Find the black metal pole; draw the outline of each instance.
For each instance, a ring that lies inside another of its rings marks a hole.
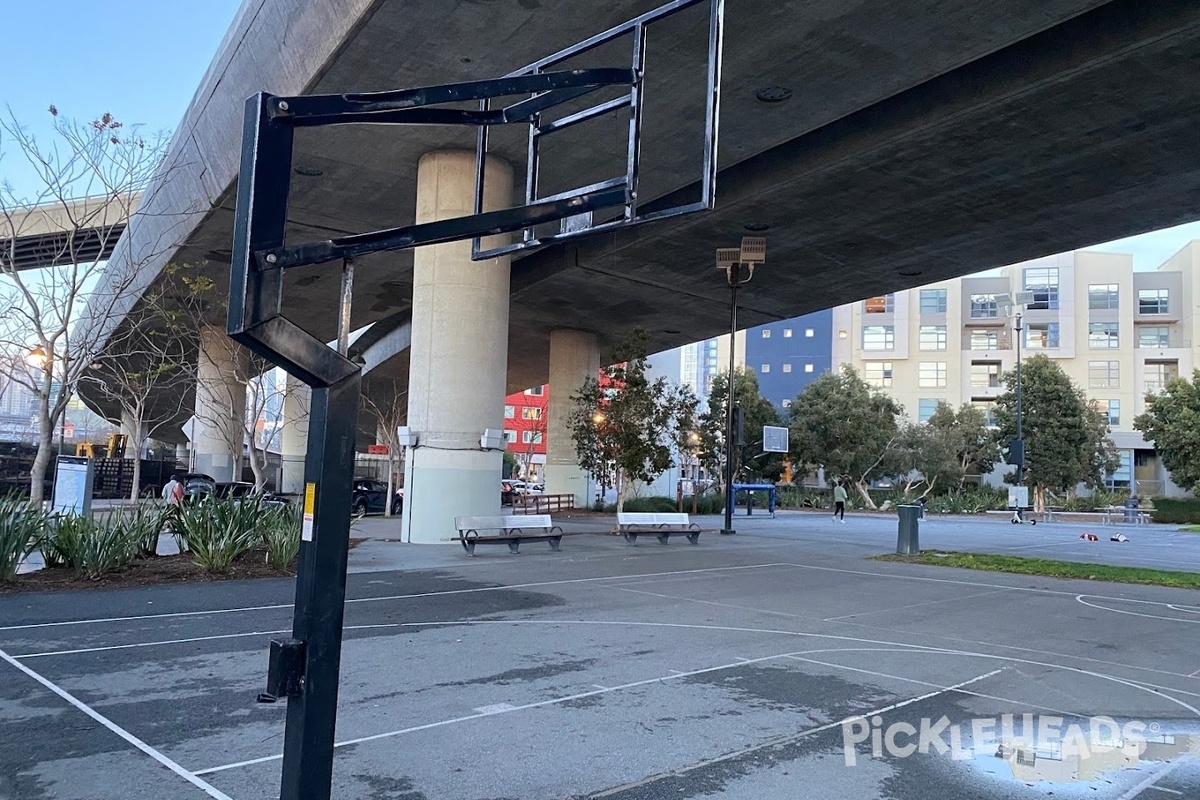
[[[1021,369],[1021,338],[1023,329],[1022,322],[1022,316],[1019,312],[1016,316],[1015,332],[1016,336],[1016,384],[1015,388],[1016,422],[1016,439],[1019,444],[1020,457],[1017,466],[1017,481],[1016,486],[1019,488],[1024,486],[1025,452],[1023,437],[1022,384]],[[1023,520],[1023,509],[1019,500],[1019,493],[1016,513],[1017,519]]]
[[[309,492],[313,493],[311,537],[307,527],[301,544],[296,581],[293,638],[304,642],[303,691],[288,699],[280,800],[329,800],[331,788],[351,509],[354,450],[360,392],[360,372],[332,386],[312,388],[305,472],[305,513],[309,512]]]
[[[730,317],[730,345],[725,427],[726,451],[725,477],[726,493],[724,525],[720,533],[724,535],[736,534],[732,524],[735,495],[733,487],[735,451],[733,421],[733,411],[735,400],[735,351],[737,324],[737,293],[740,275],[740,264],[734,263],[728,273],[731,292]]]

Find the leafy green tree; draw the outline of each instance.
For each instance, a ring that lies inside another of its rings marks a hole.
[[[1146,397],[1146,411],[1133,421],[1134,428],[1144,433],[1147,439],[1153,441],[1157,452],[1170,473],[1172,481],[1186,490],[1195,491],[1200,485],[1200,370],[1195,370],[1191,380],[1177,378],[1169,381],[1163,391]]]
[[[1025,444],[1025,480],[1034,489],[1035,507],[1040,510],[1045,507],[1047,492],[1066,493],[1081,483],[1094,487],[1102,484],[1105,474],[1120,467],[1116,449],[1110,438],[1107,417],[1089,402],[1085,394],[1055,362],[1045,355],[1039,354],[1023,361],[1022,368],[1023,437]],[[1015,371],[1005,374],[1007,391],[996,400],[995,416],[999,431],[999,439],[1006,447],[1016,436]]]
[[[956,411],[948,404],[940,401],[933,415],[924,423],[909,423],[904,427],[900,448],[901,475],[905,476],[905,494],[924,484],[923,497],[939,486],[954,491],[961,490],[968,475],[986,474],[992,470],[1000,455],[1000,450],[994,431],[988,428],[984,412],[966,403]]]
[[[838,373],[826,373],[811,383],[797,396],[790,409],[790,452],[794,465],[824,466],[827,477],[842,476],[856,488],[868,508],[876,507],[868,491],[870,480],[898,474],[902,468],[899,460],[902,432],[897,420],[903,411],[902,407],[879,389],[868,384],[848,365]]]
[[[616,478],[619,511],[624,510],[624,503],[635,482],[649,483],[671,467],[681,431],[693,424],[696,404],[691,389],[672,387],[664,377],[651,381],[647,375],[646,351],[647,337],[644,331],[635,330],[624,338],[612,352],[617,364],[604,369],[600,378],[588,378],[572,399],[574,406],[570,414],[569,423],[580,467],[590,473],[604,486],[610,475]]]
[[[782,454],[764,452],[763,427],[780,425],[779,415],[775,405],[761,395],[756,374],[751,370],[737,369],[734,374],[734,405],[743,409],[743,444],[735,450],[735,482],[776,481],[784,469]],[[702,428],[705,449],[716,455],[717,471],[723,483],[724,476],[719,467],[723,464],[728,393],[728,373],[714,377]]]

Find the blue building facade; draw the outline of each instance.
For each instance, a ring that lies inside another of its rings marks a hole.
[[[818,376],[832,368],[833,311],[828,309],[799,317],[752,328],[746,332],[745,365],[756,373],[761,394],[781,409],[787,409],[796,395]]]

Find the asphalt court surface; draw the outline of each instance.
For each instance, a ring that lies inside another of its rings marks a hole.
[[[739,521],[741,535],[629,547],[609,536],[571,536],[558,554],[537,547],[467,559],[438,548],[439,568],[366,572],[350,575],[334,787],[338,798],[776,798],[979,798],[1090,797],[1105,800],[1199,798],[1200,694],[1200,595],[1184,590],[1056,580],[867,561],[862,556],[887,549],[887,530],[815,519],[802,525],[758,517]],[[285,704],[260,705],[269,637],[290,630],[292,582],[280,580],[0,597],[0,798],[268,798],[277,797]],[[939,520],[922,526],[922,540],[970,536]],[[1026,746],[1017,739],[1026,720],[1048,727]],[[1082,756],[1065,733],[1073,724],[1088,737]],[[931,733],[912,755],[895,749],[921,740],[922,727]],[[1110,718],[1121,733],[1106,732],[1098,717]]]

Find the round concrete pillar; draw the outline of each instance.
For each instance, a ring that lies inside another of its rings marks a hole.
[[[281,473],[280,492],[291,494],[299,494],[303,491],[305,463],[309,424],[309,412],[311,397],[311,389],[301,381],[288,374],[282,413],[282,424],[280,445],[281,459]]]
[[[419,440],[406,462],[402,539],[416,543],[445,541],[456,534],[453,517],[461,515],[494,515],[499,513],[502,450],[481,450],[480,438],[486,428],[502,430],[506,382],[509,303],[509,258],[472,262],[470,240],[418,248],[414,253],[412,330],[407,421]],[[474,207],[475,153],[468,151],[434,151],[423,156],[418,165],[416,223],[471,215]],[[509,207],[512,197],[512,169],[499,158],[489,157],[485,185],[484,210]]]
[[[591,505],[588,489],[588,474],[579,468],[568,419],[573,406],[571,398],[581,387],[586,379],[596,377],[600,367],[600,356],[597,338],[594,334],[575,330],[553,330],[550,336],[549,393],[547,429],[547,455],[545,479],[546,493],[574,494],[576,507],[587,507]]]
[[[190,466],[190,452],[187,443],[180,443],[175,445],[175,462],[176,466],[179,471],[191,471]]]
[[[240,478],[244,439],[246,405],[245,352],[219,327],[204,327],[200,333],[201,345],[199,350],[194,427],[191,444],[194,471],[209,475],[218,481],[230,481]]]

